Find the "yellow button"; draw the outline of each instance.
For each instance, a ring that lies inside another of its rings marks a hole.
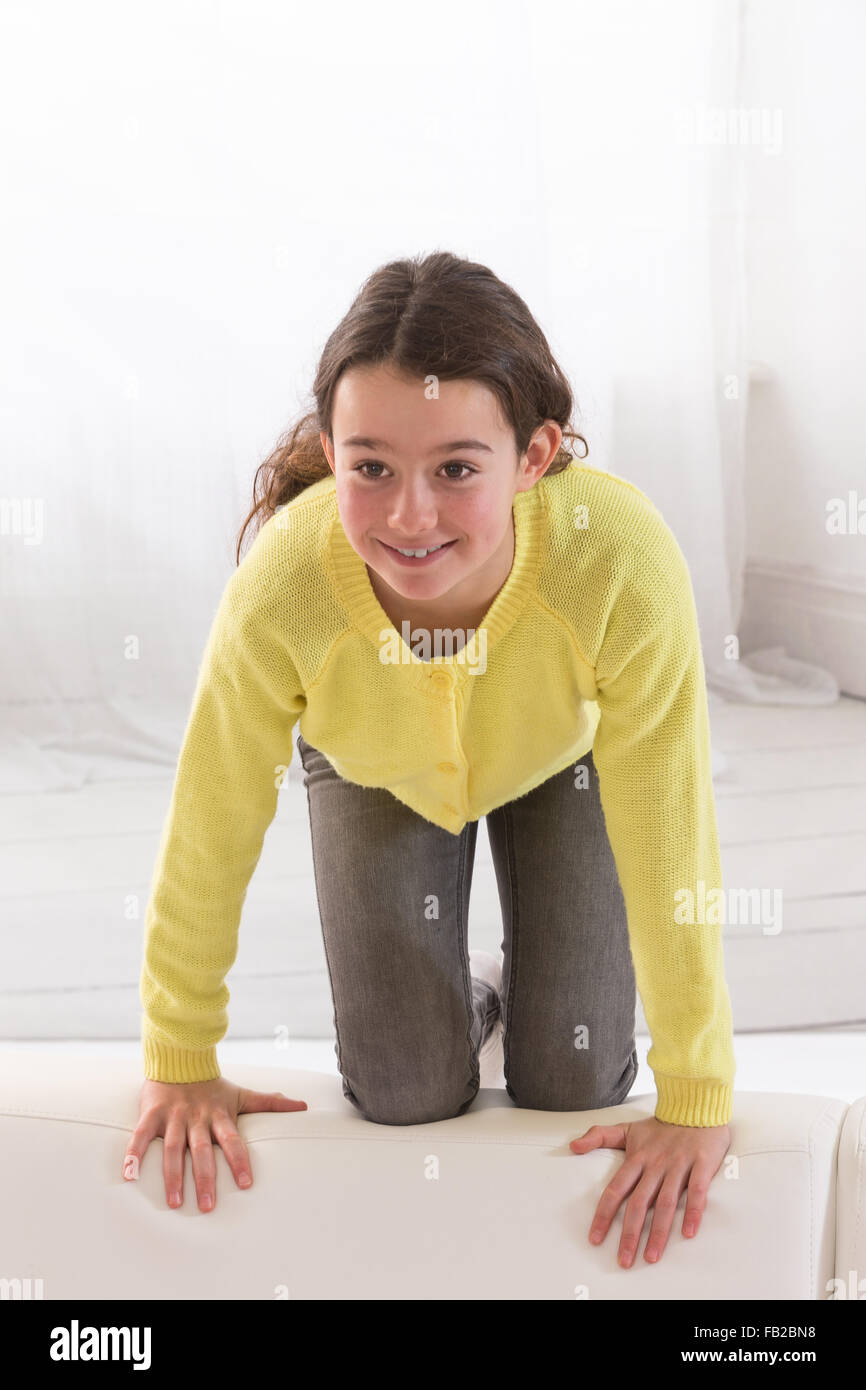
[[[438,764],[438,770],[444,773],[454,773],[458,770],[455,764],[446,761]]]

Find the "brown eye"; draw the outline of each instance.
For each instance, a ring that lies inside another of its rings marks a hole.
[[[442,469],[461,469],[466,471],[460,476],[452,474],[446,475],[448,481],[464,481],[466,477],[475,474],[478,470],[460,461],[450,461],[443,465]],[[353,466],[353,471],[361,471],[370,468],[384,469],[385,465],[378,461],[372,460],[364,460]],[[363,471],[362,476],[370,478],[379,478],[384,476],[380,473],[374,475]]]
[[[468,474],[471,474],[478,471],[459,461],[451,461],[442,466],[445,468],[461,468],[466,469]],[[464,477],[455,477],[454,475],[450,475],[450,480],[458,481],[462,481]]]

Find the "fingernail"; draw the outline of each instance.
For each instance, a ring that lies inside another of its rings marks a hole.
[[[179,1192],[175,1191],[170,1194],[169,1201],[170,1206],[175,1207],[180,1205],[181,1201],[181,1196]]]
[[[201,1199],[200,1205],[202,1210],[210,1210],[213,1206],[213,1197],[209,1194],[204,1194]]]
[[[250,1174],[245,1172],[240,1174],[238,1181],[240,1186],[244,1188],[249,1187],[252,1181]]]

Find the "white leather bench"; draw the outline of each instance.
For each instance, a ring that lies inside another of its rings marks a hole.
[[[712,1184],[699,1235],[688,1241],[681,1234],[683,1194],[664,1256],[656,1266],[643,1262],[649,1217],[634,1266],[622,1270],[616,1260],[623,1206],[600,1248],[589,1245],[588,1230],[603,1186],[624,1159],[621,1150],[573,1155],[568,1142],[596,1121],[652,1115],[655,1095],[646,1092],[611,1110],[564,1113],[520,1110],[501,1089],[483,1088],[468,1112],[455,1119],[407,1128],[368,1123],[342,1096],[340,1078],[313,1071],[232,1065],[232,1081],[308,1101],[307,1112],[242,1115],[238,1125],[252,1156],[254,1184],[239,1191],[217,1146],[217,1202],[212,1213],[198,1211],[188,1154],[183,1207],[171,1211],[165,1202],[161,1139],[148,1148],[137,1183],[121,1178],[122,1157],[137,1120],[142,1071],[138,1060],[23,1051],[2,1054],[0,1089],[0,1272],[6,1295],[58,1299],[567,1299],[828,1299],[841,1279],[850,1298],[859,1280],[866,1295],[866,1096],[852,1103],[824,1096],[736,1092],[730,1153]]]

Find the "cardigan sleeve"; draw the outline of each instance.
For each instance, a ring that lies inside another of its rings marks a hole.
[[[144,952],[140,983],[143,1059],[146,1078],[177,1083],[211,1079],[220,1075],[215,1046],[227,1030],[229,991],[224,980],[236,957],[240,917],[249,881],[261,855],[265,832],[276,812],[279,788],[292,760],[292,729],[306,702],[296,668],[273,623],[241,601],[240,571],[235,571],[226,587],[207,640],[179,756],[171,800],[163,827],[146,910]]]
[[[705,674],[694,597],[687,565],[672,533],[656,511],[648,543],[625,568],[611,598],[595,671],[600,716],[593,747],[603,811],[624,897],[636,980],[652,1040],[647,1059],[656,1079],[656,1118],[679,1125],[718,1126],[731,1117],[735,1068],[730,1000],[723,967],[723,885],[713,786]]]

